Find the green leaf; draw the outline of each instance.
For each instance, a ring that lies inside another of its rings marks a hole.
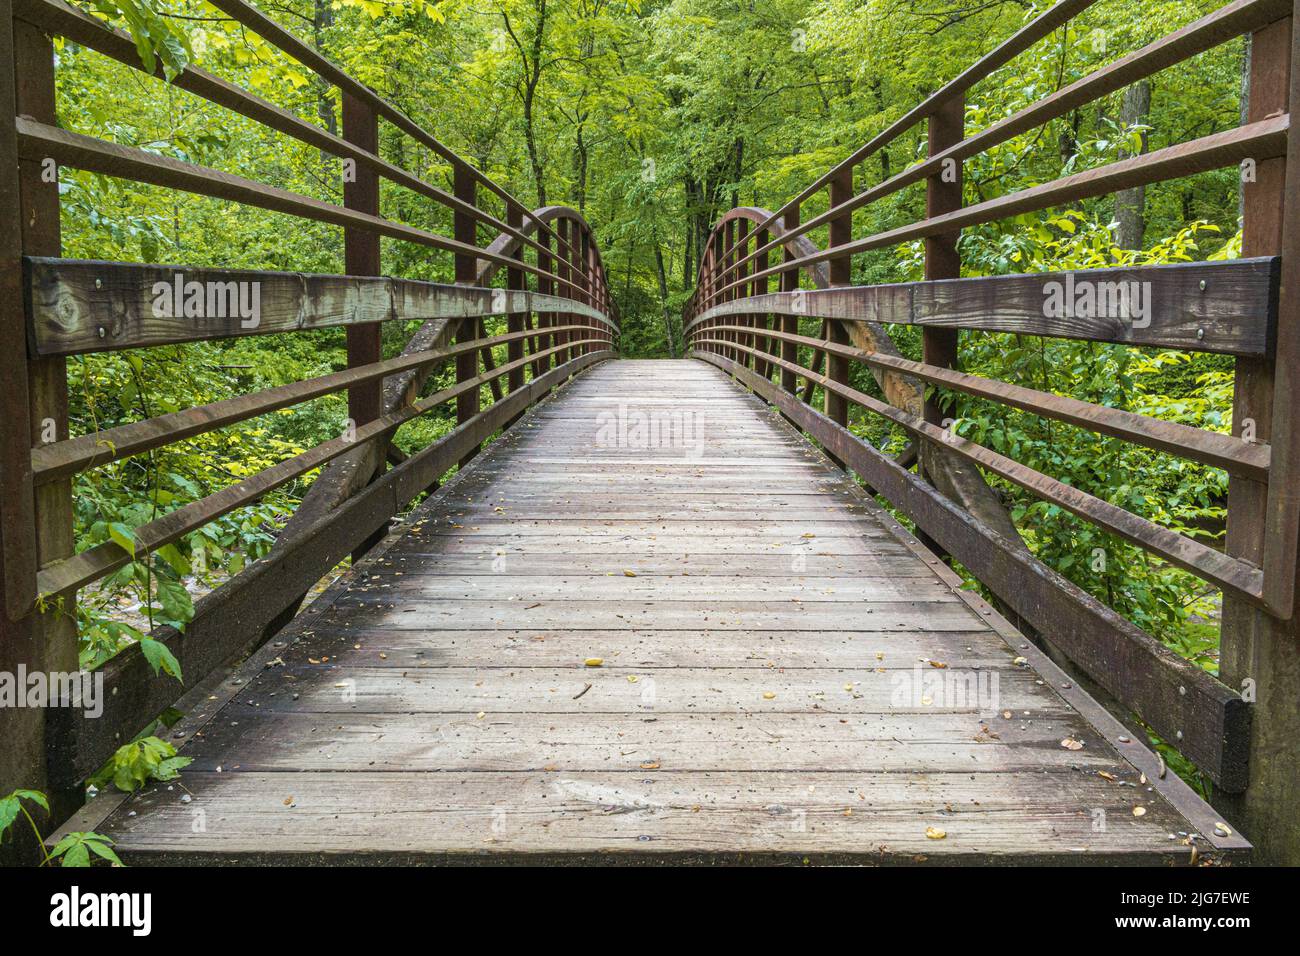
[[[118,749],[110,762],[111,776],[115,787],[125,792],[133,792],[150,780],[174,779],[177,772],[190,762],[190,758],[177,758],[174,746],[154,736],[147,736],[132,742]],[[102,779],[104,775],[102,771],[97,777]]]
[[[1,839],[17,817],[20,812],[20,804],[17,797],[11,795],[0,800],[0,837]]]
[[[134,534],[131,528],[120,522],[111,522],[108,526],[108,531],[110,538],[127,552],[131,557],[135,557],[136,549]]]
[[[90,859],[85,843],[77,843],[71,847],[63,857],[61,864],[62,867],[82,868],[90,866]]]
[[[21,812],[21,800],[25,799],[40,806],[48,813],[49,809],[49,804],[44,794],[34,790],[16,789],[7,796],[0,799],[0,840]]]
[[[123,866],[121,860],[111,848],[112,841],[96,834],[87,834],[86,846],[94,853],[116,865]]]
[[[181,770],[192,763],[192,758],[184,756],[177,756],[163,760],[153,772],[154,779],[165,782],[176,778]]]
[[[72,832],[62,839],[49,854],[51,859],[61,859],[61,867],[87,867],[91,865],[91,853],[119,866],[123,865],[117,855],[111,848],[113,841],[104,835],[93,832]]]
[[[184,683],[180,664],[172,652],[165,644],[152,638],[142,637],[139,642],[142,652],[153,671],[154,676],[158,676],[160,671],[165,672],[183,684]]]
[[[155,553],[171,567],[178,575],[186,575],[191,573],[191,564],[174,544],[168,544],[159,548]]]
[[[48,813],[50,809],[48,801],[45,795],[41,792],[32,790],[19,789],[12,792],[12,796],[26,799],[39,805]]]
[[[179,628],[193,619],[193,604],[192,599],[184,585],[178,582],[160,578],[156,584],[158,597],[167,620]]]

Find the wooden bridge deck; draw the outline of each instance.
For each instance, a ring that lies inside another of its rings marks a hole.
[[[596,366],[536,409],[430,501],[274,643],[263,649],[180,727],[192,765],[179,780],[124,799],[99,823],[128,862],[662,860],[1149,862],[1190,858],[1184,835],[1213,829],[1215,817],[1172,773],[1160,780],[1155,758],[977,597],[956,589],[956,578],[792,429],[716,369],[702,363],[618,361]],[[678,413],[675,430],[644,447],[641,415]]]

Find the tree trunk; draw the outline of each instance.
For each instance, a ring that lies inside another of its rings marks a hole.
[[[502,10],[504,25],[520,56],[523,73],[523,86],[522,101],[525,139],[531,168],[534,179],[538,207],[547,206],[547,201],[543,170],[537,146],[534,110],[534,104],[542,73],[542,57],[545,40],[547,9],[545,0],[535,0],[536,24],[530,47],[526,49],[520,36],[515,32],[508,13]]]
[[[1138,250],[1143,248],[1145,225],[1145,186],[1139,186],[1116,193],[1115,203],[1116,243],[1121,249]],[[1151,88],[1149,80],[1142,80],[1126,89],[1123,96],[1119,120],[1126,129],[1145,124],[1150,110]],[[1140,134],[1139,154],[1146,153],[1148,145],[1147,131],[1143,130]],[[1126,158],[1134,154],[1130,151],[1123,151],[1120,158]]]
[[[674,341],[672,318],[668,305],[668,285],[662,246],[656,235],[655,244],[655,256],[661,308],[663,316],[669,356],[675,359],[677,352]]]
[[[1251,39],[1247,36],[1242,59],[1240,87],[1239,125],[1243,126],[1248,123],[1250,98],[1250,81],[1253,45]],[[1238,221],[1244,225],[1245,209],[1245,177],[1238,175]]]
[[[337,135],[338,129],[332,97],[333,87],[320,77],[314,76],[313,80],[317,90],[317,114],[328,133]],[[313,13],[313,42],[316,49],[324,54],[323,33],[334,23],[335,13],[329,0],[314,0]],[[334,156],[322,150],[320,159],[325,163],[333,162]]]
[[[589,151],[583,135],[583,126],[579,125],[576,132],[574,155],[576,191],[575,198],[578,210],[585,214],[589,160]]]
[[[694,232],[689,219],[686,219],[685,234],[682,283],[681,287],[684,292],[691,288],[693,276]]]

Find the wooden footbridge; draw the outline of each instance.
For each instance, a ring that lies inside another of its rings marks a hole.
[[[1297,647],[1294,621],[1300,456],[1294,412],[1300,145],[1288,123],[1295,48],[1289,2],[1238,0],[977,133],[964,130],[964,92],[1089,7],[1087,0],[1061,0],[777,211],[741,207],[724,215],[709,237],[686,318],[687,360],[620,360],[618,317],[592,226],[570,207],[530,209],[399,111],[243,0],[211,2],[343,92],[343,134],[337,136],[195,66],[175,85],[341,159],[341,206],[75,132],[58,123],[51,38],[61,36],[139,70],[133,39],[56,0],[0,0],[0,99],[16,121],[0,130],[0,208],[22,227],[4,233],[0,369],[4,629],[0,670],[75,671],[77,591],[298,477],[320,472],[270,554],[200,600],[186,630],[153,632],[181,663],[186,684],[155,674],[138,644],[103,666],[102,714],[74,695],[42,709],[0,709],[0,792],[18,785],[50,792],[64,829],[105,833],[128,863],[419,862],[1232,862],[1297,859]],[[963,279],[956,240],[962,228],[1245,161],[1243,259],[1090,273]],[[251,272],[60,258],[58,189],[43,174],[50,161],[342,227],[346,275]],[[961,161],[1084,104],[1244,34],[1252,45],[1249,107],[1242,126],[965,207]],[[943,418],[943,394],[961,392],[1226,470],[1232,480],[1227,546],[1216,551],[954,434]],[[344,326],[349,366],[330,375],[85,434],[68,434],[66,361],[77,354]],[[1227,353],[1238,365],[1234,435],[1220,434],[960,372],[960,329]],[[133,529],[130,541],[74,547],[72,478],[109,463],[346,389],[349,432]],[[1223,660],[1217,677],[1195,666],[1033,558],[985,478],[997,475],[1223,591]],[[192,762],[177,780],[81,801],[85,779],[174,704],[186,715],[164,733]],[[1139,323],[1121,307],[1054,316],[1043,305],[1049,285],[1147,282],[1151,312]],[[925,243],[926,280],[886,286],[852,285],[853,255],[916,240]],[[449,255],[453,283],[384,277],[379,261],[382,236]],[[926,190],[926,216],[878,235],[854,234],[853,211],[914,184]],[[921,123],[929,124],[929,157],[863,189],[864,160]],[[450,237],[380,216],[380,179],[444,208]],[[454,185],[449,192],[381,157],[380,122],[439,158]],[[410,455],[391,443],[397,428],[449,402],[458,427]],[[883,417],[915,440],[892,459],[850,430],[849,406]],[[1152,735],[1180,751],[1213,783],[1213,807],[1156,756]],[[255,326],[211,302],[256,282],[262,307]],[[904,359],[888,337],[891,324],[921,326],[923,360]],[[400,355],[380,352],[384,322],[420,321]],[[200,290],[196,309],[159,313],[156,289]],[[351,567],[304,609],[304,596],[351,555]],[[992,604],[961,582],[954,564],[979,581]]]

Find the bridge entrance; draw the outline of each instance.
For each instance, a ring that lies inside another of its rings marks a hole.
[[[1215,831],[1216,814],[1109,715],[789,424],[711,365],[687,361],[608,361],[589,369],[537,407],[410,516],[332,589],[222,685],[176,732],[194,761],[178,785],[155,785],[132,797],[103,796],[67,826],[109,834],[125,860],[145,862],[717,861],[1186,862],[1193,850],[1220,859],[1240,859],[1248,842]]]

